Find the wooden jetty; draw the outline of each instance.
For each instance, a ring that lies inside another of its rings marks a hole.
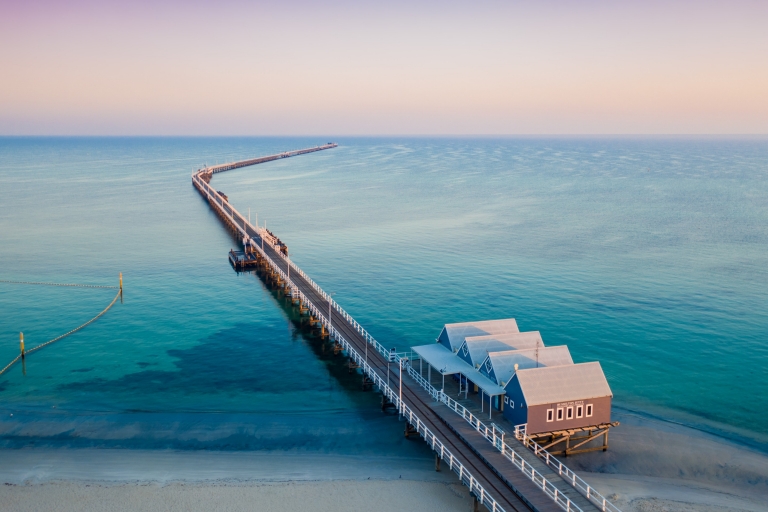
[[[620,512],[617,508],[561,463],[553,469],[556,460],[543,450],[523,433],[505,433],[493,424],[488,426],[463,406],[432,385],[411,362],[412,354],[398,353],[381,345],[305,273],[288,258],[287,247],[264,228],[253,225],[208,183],[214,173],[336,147],[332,142],[321,146],[201,169],[192,176],[193,184],[230,229],[243,241],[243,252],[231,250],[229,258],[235,269],[247,269],[252,265],[262,270],[262,274],[275,285],[283,288],[291,298],[334,342],[334,352],[348,356],[350,371],[362,372],[363,389],[378,388],[382,395],[382,409],[394,409],[405,422],[405,434],[410,437],[418,435],[434,450],[436,471],[443,465],[456,473],[475,499],[475,510],[480,504],[494,512],[531,510],[539,512],[598,510]],[[527,446],[535,445],[533,453]]]

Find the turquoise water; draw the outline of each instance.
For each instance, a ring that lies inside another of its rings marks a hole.
[[[523,330],[540,330],[547,345],[568,344],[575,361],[600,360],[619,405],[735,437],[768,448],[768,299],[768,140],[747,138],[341,139],[339,148],[216,175],[213,182],[242,213],[249,210],[289,245],[292,258],[382,343],[400,348],[432,342],[444,323],[513,316]],[[400,423],[380,414],[376,395],[360,391],[359,379],[291,322],[289,311],[251,275],[234,273],[225,258],[235,242],[191,185],[190,174],[198,166],[317,145],[327,139],[287,138],[129,139],[0,138],[0,279],[117,285],[118,271],[125,276],[125,301],[88,328],[28,358],[25,376],[20,365],[0,378],[2,445],[46,444],[202,448],[302,449],[344,453],[381,450],[426,458],[428,451],[402,439]],[[114,290],[0,284],[0,367],[18,353],[18,331],[24,331],[28,348],[63,333],[95,315],[112,300]]]

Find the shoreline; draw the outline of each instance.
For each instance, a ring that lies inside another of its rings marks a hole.
[[[230,510],[240,510],[254,501],[268,503],[268,509],[281,510],[282,504],[292,502],[294,507],[321,510],[352,510],[370,506],[367,496],[409,495],[408,508],[430,511],[436,502],[444,510],[471,510],[471,498],[451,471],[435,472],[432,458],[370,454],[355,455],[304,451],[202,450],[27,446],[0,449],[0,485],[0,510],[68,510],[68,498],[86,503],[84,510],[98,510],[102,503],[125,502],[114,510],[164,509],[165,504],[187,501],[186,495],[215,495]],[[612,432],[610,450],[560,459],[625,512],[660,512],[674,510],[689,512],[753,512],[768,511],[764,496],[768,495],[768,455],[708,432],[621,409],[616,416],[623,425]],[[201,500],[199,509],[189,503],[189,511],[210,509],[211,503]],[[394,502],[383,501],[388,506],[380,510],[390,510]]]

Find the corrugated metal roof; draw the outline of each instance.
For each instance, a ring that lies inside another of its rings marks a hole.
[[[469,366],[466,362],[461,359],[454,353],[441,344],[432,344],[428,345],[412,347],[413,351],[419,354],[421,358],[432,366],[436,370],[442,374],[447,375],[461,373],[462,370]]]
[[[514,367],[517,363],[519,370],[532,368],[568,365],[572,365],[573,361],[567,346],[556,346],[554,347],[542,347],[538,349],[531,349],[495,352],[488,354],[482,366],[482,372],[487,375],[491,375],[491,369],[496,381],[502,386],[506,384],[515,372]]]
[[[528,407],[538,405],[613,396],[599,362],[586,363],[519,370],[516,374],[516,378],[519,382]]]
[[[491,396],[502,395],[505,393],[504,389],[488,378],[480,373],[455,354],[440,344],[432,344],[428,345],[412,347],[412,350],[418,354],[425,361],[443,375],[457,374],[461,374],[477,385],[487,394]]]
[[[438,340],[455,353],[467,337],[495,334],[516,333],[520,331],[519,330],[515,319],[510,319],[494,320],[446,324],[440,334]]]
[[[528,331],[524,332],[519,332],[500,334],[494,334],[479,336],[470,336],[466,337],[466,340],[474,341],[489,340],[495,340],[512,345],[516,349],[523,349],[533,347],[535,347],[537,340],[543,347],[543,340],[539,331]],[[522,346],[530,343],[530,346]]]
[[[513,333],[498,335],[489,335],[466,337],[464,342],[459,350],[460,354],[466,348],[467,354],[475,368],[483,363],[488,353],[495,352],[513,350],[520,350],[545,346],[538,331],[531,332]]]
[[[472,342],[466,339],[458,351],[459,355],[469,359],[470,363],[473,367],[478,368],[488,355],[489,352],[509,351],[514,348],[507,344],[494,340],[485,340]]]

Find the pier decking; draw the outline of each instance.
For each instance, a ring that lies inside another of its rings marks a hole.
[[[493,511],[512,511],[607,510],[618,512],[617,508],[555,459],[559,472],[554,470],[548,453],[544,462],[541,451],[532,452],[510,431],[505,431],[494,424],[487,426],[474,414],[424,378],[405,353],[394,353],[381,345],[308,276],[287,257],[287,248],[267,230],[251,224],[220,194],[208,184],[214,173],[335,147],[330,143],[317,147],[201,169],[192,176],[193,184],[223,220],[244,242],[244,252],[230,251],[230,260],[235,268],[260,267],[310,314],[310,318],[328,332],[350,360],[350,368],[359,369],[370,384],[377,387],[383,394],[383,407],[390,403],[408,423],[406,433],[418,433],[436,453],[436,467],[441,460],[467,485],[478,503]],[[526,445],[532,442],[518,431],[517,435]]]

